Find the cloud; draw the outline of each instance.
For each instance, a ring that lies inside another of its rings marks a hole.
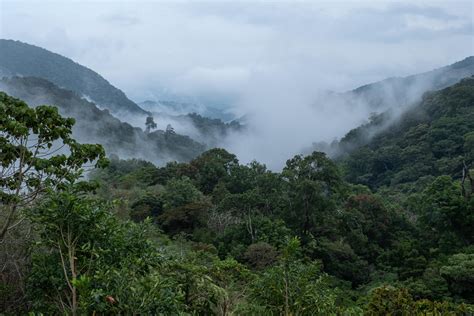
[[[180,76],[176,77],[176,82],[172,85],[176,87],[175,93],[190,95],[203,95],[218,94],[223,97],[226,95],[231,95],[247,81],[248,81],[251,75],[249,69],[237,67],[225,67],[215,68],[198,66],[190,69]]]
[[[106,23],[110,23],[116,26],[123,27],[130,27],[139,23],[140,23],[140,19],[138,17],[118,14],[113,14],[115,15],[106,15],[99,19]]]
[[[4,0],[1,4],[0,36],[32,43],[67,56],[97,71],[112,83],[122,89],[134,100],[182,98],[200,103],[231,107],[238,114],[251,113],[252,131],[264,141],[249,137],[248,143],[232,144],[240,153],[266,162],[281,157],[280,162],[294,153],[305,143],[338,137],[365,118],[367,114],[362,108],[356,112],[349,109],[339,110],[320,102],[315,109],[308,107],[323,90],[342,91],[393,76],[403,76],[430,70],[462,59],[473,53],[473,5],[471,1],[434,2],[430,1],[330,1],[277,1],[207,1],[67,1],[61,2]],[[331,123],[331,116],[342,118]]]

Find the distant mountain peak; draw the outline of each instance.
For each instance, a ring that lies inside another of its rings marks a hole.
[[[469,56],[462,60],[449,65],[425,72],[403,77],[392,77],[373,83],[364,85],[343,94],[347,99],[353,102],[364,102],[375,110],[385,110],[389,108],[404,106],[419,101],[424,93],[428,91],[439,90],[457,83],[464,78],[474,75],[474,56]]]
[[[448,67],[450,67],[454,69],[459,68],[463,68],[471,66],[474,66],[474,56],[469,56],[464,59],[460,61],[456,62],[453,64]]]
[[[0,39],[0,74],[3,76],[32,76],[46,79],[58,86],[75,92],[80,95],[84,95],[92,100],[100,106],[116,113],[123,112],[128,112],[138,114],[147,114],[148,112],[139,107],[136,103],[127,98],[124,92],[113,86],[104,78],[94,71],[66,57],[37,46],[14,40]]]

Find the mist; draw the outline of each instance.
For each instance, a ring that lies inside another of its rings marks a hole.
[[[414,1],[346,2],[232,2],[144,1],[133,2],[121,1],[84,2],[74,1],[55,2],[31,1],[1,1],[0,37],[25,41],[64,55],[98,72],[137,103],[147,100],[185,102],[199,105],[195,109],[202,114],[211,107],[227,113],[229,120],[244,118],[245,130],[217,136],[212,142],[199,132],[190,120],[176,118],[178,113],[151,110],[160,130],[171,124],[179,134],[187,135],[205,145],[222,147],[237,155],[241,162],[260,161],[272,169],[281,169],[289,158],[304,151],[315,142],[331,142],[342,137],[351,129],[367,121],[371,113],[381,113],[390,109],[395,113],[401,113],[420,98],[432,83],[422,81],[412,84],[405,100],[398,100],[389,82],[381,91],[386,102],[379,108],[362,98],[340,98],[340,94],[366,84],[396,76],[405,76],[431,70],[463,59],[474,52],[472,36],[472,3],[468,1],[446,2]],[[126,113],[114,113],[116,117],[144,130],[145,116],[132,116]],[[137,153],[142,158],[150,155]]]
[[[339,140],[350,130],[368,122],[368,118],[372,115],[390,112],[390,118],[384,127],[396,121],[398,117],[420,100],[423,94],[433,86],[430,78],[413,82],[407,94],[395,96],[396,87],[389,83],[384,83],[375,95],[385,102],[374,107],[366,98],[354,95],[350,92],[343,94],[336,94],[319,91],[314,88],[301,86],[297,82],[293,82],[276,77],[276,79],[267,78],[264,84],[260,84],[253,89],[249,87],[248,94],[243,97],[237,108],[246,114],[247,129],[242,132],[233,133],[222,142],[223,147],[234,153],[245,163],[254,160],[265,162],[270,169],[279,170],[284,166],[286,161],[294,155],[309,153],[309,149],[313,143],[331,143]],[[326,152],[331,156],[336,156],[339,152]],[[373,131],[372,136],[376,134],[378,131]],[[313,149],[324,149],[317,146]]]

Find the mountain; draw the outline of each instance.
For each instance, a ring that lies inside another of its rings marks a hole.
[[[112,85],[105,79],[97,73],[92,70],[77,63],[70,59],[42,48],[28,44],[19,41],[0,39],[0,75],[7,76],[30,76],[44,78],[62,88],[76,92],[79,96],[86,96],[101,107],[106,108],[114,113],[127,112],[138,114],[147,114],[147,112],[141,108],[127,97],[122,91]]]
[[[165,126],[169,124],[179,133],[190,137],[199,142],[204,143],[209,147],[225,147],[226,137],[233,133],[242,131],[245,127],[234,119],[227,122],[223,119],[218,117],[224,117],[231,118],[232,116],[223,112],[219,115],[220,111],[211,107],[208,108],[203,105],[173,101],[151,101],[149,100],[139,103],[141,107],[151,112],[158,126]]]
[[[154,112],[158,123],[163,123],[162,129],[164,130],[167,124],[171,124],[178,134],[187,135],[200,142],[204,142],[209,146],[215,146],[220,144],[222,139],[229,131],[238,129],[240,125],[235,122],[227,124],[221,121],[218,117],[230,120],[231,116],[217,109],[201,105],[171,101],[162,101],[156,102],[150,101],[142,102],[143,108],[133,102],[120,90],[113,86],[97,73],[65,57],[42,48],[17,41],[0,39],[0,76],[12,77],[13,76],[42,78],[63,89],[75,92],[78,98],[83,97],[91,101],[100,108],[108,109],[110,113],[119,118],[127,118],[127,122],[139,127],[146,116]],[[60,107],[71,107],[59,101]],[[78,111],[74,113],[74,117],[82,117]],[[81,106],[82,102],[76,102],[75,106]],[[20,83],[18,78],[11,82]],[[25,81],[32,84],[32,78]],[[35,80],[35,84],[39,84],[39,80]],[[44,82],[39,85],[44,88]],[[83,119],[78,119],[80,125]],[[207,119],[207,115],[214,118]],[[195,112],[201,115],[190,114]],[[187,158],[187,153],[182,155]]]
[[[427,72],[399,78],[390,78],[370,84],[365,85],[344,93],[326,93],[321,100],[338,108],[343,112],[352,113],[362,118],[358,127],[353,128],[344,136],[339,141],[335,141],[330,144],[323,142],[315,142],[309,147],[304,149],[305,154],[317,150],[323,151],[334,157],[348,154],[353,150],[369,143],[371,139],[404,113],[417,106],[422,99],[424,94],[451,86],[466,78],[474,76],[474,56],[470,56],[459,62]]]
[[[468,167],[474,163],[474,77],[469,77],[447,88],[425,94],[420,102],[395,119],[387,113],[373,117],[371,122],[349,132],[339,145],[343,149],[349,143],[360,144],[343,158],[344,166],[348,181],[367,185],[374,189],[384,186],[398,186],[409,190],[413,183],[441,175],[449,175],[455,178],[461,177],[464,164]],[[369,138],[371,132],[378,129],[378,133]]]
[[[231,113],[219,108],[201,104],[187,102],[183,102],[172,100],[161,100],[157,101],[147,100],[137,104],[144,109],[151,112],[164,113],[171,115],[185,115],[189,113],[196,113],[204,117],[207,117],[213,119],[219,119],[225,122],[233,121],[236,117]]]
[[[76,118],[76,123],[73,130],[73,135],[78,141],[86,143],[99,143],[104,146],[108,154],[116,154],[124,158],[139,158],[148,160],[158,164],[173,160],[182,161],[188,161],[195,157],[206,149],[205,145],[199,143],[188,137],[169,131],[159,130],[146,134],[142,129],[134,127],[127,123],[122,122],[110,114],[109,110],[101,110],[95,104],[80,97],[77,93],[63,89],[44,79],[33,77],[13,77],[0,79],[0,90],[5,92],[12,96],[23,100],[31,106],[36,106],[41,104],[56,105],[63,116]]]
[[[418,101],[426,91],[439,90],[452,85],[467,77],[474,75],[474,56],[470,56],[459,62],[427,72],[410,76],[389,78],[375,83],[364,85],[341,95],[347,102],[356,103],[365,103],[375,111],[382,111],[390,108],[403,107]]]

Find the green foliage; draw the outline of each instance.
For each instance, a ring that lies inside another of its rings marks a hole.
[[[73,182],[80,177],[82,164],[95,162],[96,166],[102,166],[106,164],[104,149],[99,145],[79,144],[71,136],[74,120],[70,118],[64,118],[60,116],[56,108],[49,106],[40,106],[36,108],[31,108],[25,103],[0,92],[0,147],[1,151],[0,160],[2,170],[0,200],[2,204],[7,205],[19,202],[22,188],[32,191],[44,190],[45,186],[60,186],[63,181]],[[55,144],[59,142],[63,144],[60,148]],[[59,150],[68,151],[68,154],[59,152]]]
[[[369,264],[363,257],[358,255],[351,247],[348,243],[341,240],[335,241],[328,240],[327,238],[319,238],[315,241],[310,242],[305,251],[312,257],[319,258],[323,261],[325,271],[343,280],[350,280],[354,287],[369,280]]]
[[[284,244],[287,237],[291,236],[291,231],[282,220],[271,220],[270,218],[263,216],[251,216],[249,217],[245,217],[234,224],[228,227],[219,235],[217,237],[215,241],[220,254],[223,256],[230,254],[235,257],[241,258],[249,245],[259,242],[264,242],[278,248]]]
[[[49,198],[32,209],[29,217],[37,235],[32,247],[31,268],[24,268],[28,273],[28,301],[33,311],[45,313],[98,314],[297,315],[469,315],[474,313],[473,254],[473,197],[468,194],[470,187],[468,173],[471,151],[473,80],[467,80],[440,92],[427,94],[419,106],[411,108],[398,124],[372,136],[371,127],[385,128],[391,119],[385,115],[374,115],[369,124],[352,133],[347,139],[374,136],[361,142],[362,148],[351,148],[352,153],[336,162],[319,152],[290,158],[281,173],[270,171],[256,161],[242,166],[234,155],[222,149],[211,149],[189,163],[172,162],[161,168],[140,160],[123,161],[111,156],[111,164],[103,170],[95,171],[91,177],[101,185],[99,189],[90,184],[80,186],[95,190],[85,194],[77,187],[62,186],[65,190],[50,190]],[[0,291],[8,291],[9,287],[0,287]],[[123,220],[130,218],[139,223]]]
[[[195,178],[201,191],[205,194],[211,193],[220,180],[226,177],[231,167],[238,162],[235,155],[229,153],[223,149],[217,148],[205,152],[195,159],[190,162],[190,166],[196,170]]]
[[[462,304],[458,305],[452,304],[448,302],[432,301],[426,299],[415,301],[406,288],[397,288],[390,286],[383,286],[373,290],[370,295],[370,300],[365,308],[364,315],[369,315],[373,316],[382,315],[463,315],[470,315],[474,310],[472,306]]]
[[[376,134],[372,139],[368,138],[364,143],[344,158],[344,167],[346,174],[346,179],[352,182],[364,184],[377,189],[383,185],[390,186],[413,182],[423,176],[430,175],[439,176],[445,174],[452,176],[459,176],[459,172],[462,167],[462,159],[472,164],[472,132],[474,128],[474,112],[472,106],[474,99],[474,78],[466,78],[459,83],[438,92],[426,94],[420,104],[407,111],[402,117],[382,131]],[[376,132],[378,124],[372,123],[370,128]],[[346,149],[350,152],[354,147]],[[343,148],[345,143],[341,141]]]
[[[461,305],[442,302],[460,300],[471,302],[470,292],[455,292],[456,281],[444,271],[448,265],[447,257],[439,256],[462,248],[468,235],[469,201],[462,197],[459,184],[448,177],[425,177],[416,183],[425,190],[407,188],[415,193],[409,196],[386,189],[373,194],[365,186],[348,184],[343,180],[337,165],[319,152],[306,157],[297,156],[290,160],[281,174],[270,172],[257,163],[244,166],[235,161],[233,156],[219,149],[205,154],[191,164],[173,163],[161,168],[138,166],[123,174],[118,170],[102,178],[119,188],[132,175],[142,191],[153,192],[155,183],[166,184],[154,194],[142,195],[129,210],[131,215],[142,207],[162,203],[166,205],[155,220],[166,233],[181,239],[194,241],[193,251],[185,250],[184,265],[193,257],[191,267],[179,267],[179,284],[189,284],[184,288],[187,310],[233,310],[236,314],[275,313],[307,314],[320,310],[319,314],[341,313],[358,315],[362,313],[356,302],[370,301],[363,291],[389,282],[395,286],[405,286],[410,292],[395,294],[387,291],[387,301],[380,306],[402,310],[454,310]],[[222,259],[232,257],[240,265],[246,265],[255,272],[222,281],[213,274],[214,265],[222,264],[220,260],[202,261],[205,256],[213,257],[216,252]],[[442,234],[432,236],[431,232],[435,227],[456,243],[456,248],[438,248],[438,240]],[[288,236],[298,235],[302,238],[288,242]],[[237,291],[245,291],[245,296],[236,295]],[[194,258],[194,250],[202,254]],[[386,199],[385,194],[390,194],[392,199]],[[431,216],[434,212],[442,215]],[[447,221],[454,224],[445,226]]]
[[[158,222],[164,230],[170,234],[174,234],[182,232],[187,233],[193,233],[194,230],[205,225],[207,217],[208,210],[210,206],[207,202],[193,202],[178,207],[165,210],[163,214],[158,217]]]
[[[261,312],[271,314],[297,315],[314,314],[326,315],[335,313],[336,309],[335,303],[336,295],[329,287],[325,275],[321,273],[320,265],[316,262],[306,264],[298,259],[298,255],[300,243],[297,238],[289,239],[282,251],[282,256],[279,264],[267,269],[259,275],[251,285],[251,299]]]
[[[130,218],[135,221],[138,222],[144,221],[147,218],[155,218],[163,213],[163,204],[161,200],[154,195],[148,194],[142,197],[133,203],[130,207]]]
[[[433,181],[422,193],[422,201],[420,219],[420,223],[426,227],[426,240],[438,245],[443,252],[449,253],[455,251],[461,247],[474,241],[474,237],[472,229],[474,222],[474,217],[470,208],[466,200],[461,194],[461,189],[459,183],[454,182],[449,176],[440,176]]]
[[[288,160],[286,166],[283,170],[282,174],[284,178],[289,184],[289,196],[291,207],[284,215],[288,224],[299,230],[301,234],[311,233],[317,235],[323,235],[329,232],[324,229],[331,229],[327,221],[331,221],[334,217],[327,215],[336,210],[336,199],[341,191],[342,181],[338,168],[324,153],[316,152],[306,157],[296,156],[292,159]]]
[[[0,83],[3,89],[7,90],[9,94],[23,100],[33,107],[43,104],[52,104],[57,106],[61,115],[74,118],[76,122],[73,129],[74,137],[81,142],[90,142],[102,144],[109,155],[114,154],[136,157],[138,153],[149,161],[158,161],[169,160],[170,157],[179,161],[189,161],[201,153],[206,149],[204,145],[186,136],[178,134],[168,135],[162,130],[158,130],[148,133],[127,123],[120,121],[107,110],[100,110],[97,105],[82,98],[83,94],[64,89],[62,84],[56,85],[44,79],[35,77],[13,77],[0,79]]]
[[[29,295],[33,303],[34,310],[46,313],[101,313],[107,311],[122,313],[134,312],[153,313],[171,311],[176,312],[182,296],[176,290],[176,282],[156,272],[163,266],[163,258],[156,252],[154,247],[147,239],[147,228],[130,223],[122,223],[107,210],[107,204],[69,191],[53,195],[32,212],[30,216],[33,222],[38,225],[40,236],[40,246],[33,257],[32,270],[29,279]]]
[[[166,186],[162,196],[163,206],[165,210],[169,210],[175,208],[183,206],[190,203],[199,201],[203,199],[203,195],[193,184],[189,178],[185,177],[181,179],[173,179],[168,182]]]
[[[469,161],[474,161],[474,130],[473,132],[469,132],[464,135],[464,141],[463,148],[466,155],[466,159]]]
[[[446,265],[442,266],[440,270],[441,275],[448,281],[450,288],[453,292],[470,301],[474,300],[474,254],[470,253],[461,253],[450,256]]]
[[[373,290],[370,296],[370,300],[366,308],[365,313],[367,315],[409,315],[413,313],[414,307],[414,303],[413,299],[409,293],[406,289],[399,289],[389,286],[383,286]]]
[[[272,265],[276,260],[278,256],[277,250],[271,245],[265,242],[258,242],[249,246],[243,255],[244,258],[248,263],[251,267],[258,269],[262,269]]]

